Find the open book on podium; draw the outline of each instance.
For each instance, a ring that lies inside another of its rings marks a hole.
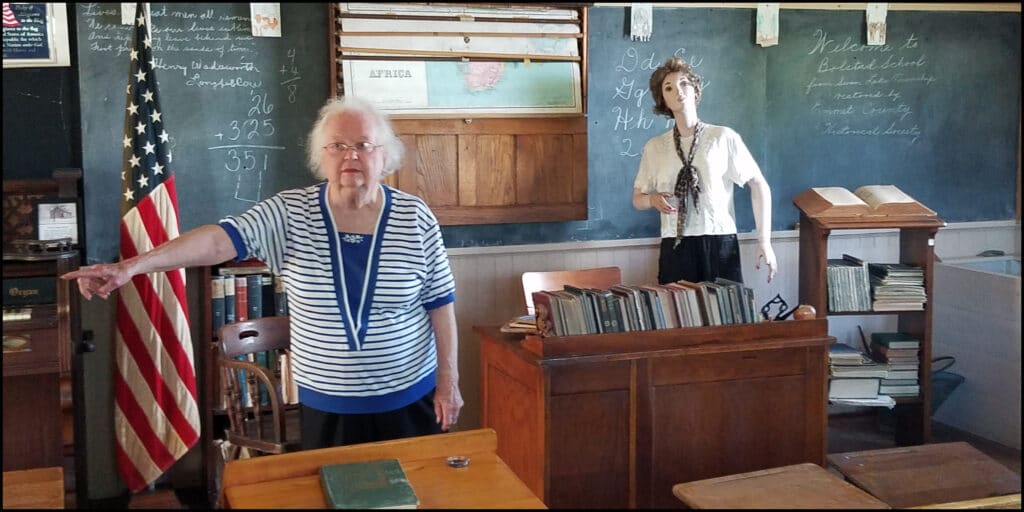
[[[813,187],[797,195],[793,201],[808,217],[935,217],[936,213],[911,197],[894,185],[868,185],[857,188],[853,193],[842,187]]]

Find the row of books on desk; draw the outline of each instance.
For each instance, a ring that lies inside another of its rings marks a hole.
[[[921,345],[918,339],[901,332],[877,332],[871,334],[871,342],[866,353],[844,344],[838,343],[829,346],[829,401],[851,405],[874,405],[891,406],[895,404],[894,397],[916,397],[920,394],[919,373],[920,364],[918,354]]]
[[[718,277],[714,282],[707,281],[698,283],[680,281],[663,285],[615,285],[608,289],[581,288],[566,285],[563,290],[533,292],[532,297],[536,312],[537,329],[542,336],[565,336],[735,324],[761,321],[761,316],[756,313],[754,291],[741,283]]]
[[[845,253],[841,259],[828,259],[826,271],[829,308],[830,312],[890,311],[923,310],[927,298],[925,290],[923,269],[919,266],[901,263],[869,263]]]

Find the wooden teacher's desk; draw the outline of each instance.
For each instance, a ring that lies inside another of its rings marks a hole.
[[[497,434],[491,429],[465,431],[381,442],[312,450],[233,461],[225,465],[222,483],[225,505],[231,508],[327,508],[319,476],[319,468],[326,464],[353,462],[387,458],[398,459],[420,501],[419,508],[546,508],[543,504],[497,455]],[[470,456],[470,464],[462,469],[446,466],[445,458],[455,455]]]
[[[823,465],[825,460],[827,346],[832,342],[825,319],[816,319],[545,338],[502,334],[497,327],[473,327],[481,342],[482,427],[495,429],[499,436],[498,454],[550,508],[668,508],[680,506],[671,488],[678,483],[807,462]]]

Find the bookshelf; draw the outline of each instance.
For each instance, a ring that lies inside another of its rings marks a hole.
[[[212,305],[213,291],[213,277],[218,275],[221,268],[233,268],[237,274],[244,276],[265,266],[262,262],[255,260],[247,260],[239,263],[229,262],[217,265],[200,267],[198,277],[202,283],[199,301],[199,324],[201,328],[203,348],[200,352],[202,377],[202,398],[200,406],[202,413],[202,450],[204,478],[208,503],[212,506],[218,503],[221,471],[223,463],[216,441],[225,439],[224,432],[228,425],[227,412],[220,402],[221,390],[221,380],[219,366],[217,362],[220,351],[218,347],[219,340],[214,329],[214,314]],[[287,404],[284,410],[297,412],[298,406],[294,404]],[[264,301],[262,316],[271,316],[266,314],[268,310]],[[291,425],[298,420],[289,419],[289,428],[299,428]],[[262,301],[268,300],[268,296],[262,295]],[[272,290],[275,284],[270,284]]]
[[[895,413],[895,442],[900,445],[924,444],[930,441],[930,425],[932,337],[934,246],[935,234],[946,223],[936,216],[920,215],[859,217],[811,217],[801,208],[800,213],[799,264],[799,303],[815,306],[818,319],[834,315],[897,315],[898,330],[913,336],[922,342],[918,353],[920,393],[918,397],[897,397]],[[828,307],[827,272],[828,244],[830,233],[835,230],[856,229],[878,229],[893,228],[899,230],[899,251],[898,262],[917,265],[923,268],[927,301],[923,311],[865,311],[830,313]]]
[[[498,454],[549,508],[678,508],[670,489],[677,483],[805,462],[825,464],[827,407],[826,376],[827,346],[836,340],[827,334],[827,320],[814,319],[541,338],[500,332],[498,326],[473,327],[480,340],[482,425],[498,432]]]

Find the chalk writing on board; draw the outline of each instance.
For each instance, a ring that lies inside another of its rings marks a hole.
[[[674,120],[654,114],[648,81],[651,73],[667,59],[654,51],[646,51],[642,53],[634,47],[626,47],[620,56],[614,69],[617,78],[611,98],[612,102],[611,111],[615,119],[612,132],[622,132],[619,141],[619,156],[634,158],[640,156],[643,145],[650,136],[647,132],[654,126],[664,131],[674,126]],[[695,72],[699,74],[703,58],[699,56],[688,56],[686,48],[680,47],[670,55],[682,58],[692,65]],[[709,81],[702,77],[702,90],[707,90]]]
[[[812,59],[808,65],[814,67],[806,82],[802,84],[803,94],[811,100],[807,103],[821,135],[841,137],[854,136],[862,137],[905,138],[911,143],[917,142],[922,133],[921,121],[918,116],[919,107],[910,99],[925,96],[924,90],[940,80],[929,68],[929,59],[916,34],[912,33],[903,40],[891,45],[871,46],[855,43],[848,37],[841,41],[833,39],[825,29],[817,28],[813,32],[807,53]]]
[[[280,69],[265,70],[257,62],[258,53],[248,17],[221,13],[213,8],[192,12],[165,5],[153,10],[152,47],[159,56],[154,58],[154,68],[167,72],[160,75],[162,80],[174,80],[189,88],[247,94],[250,100],[246,111],[230,113],[212,135],[215,142],[207,147],[223,165],[223,172],[232,176],[235,182],[234,199],[249,203],[264,199],[264,177],[270,172],[273,160],[270,155],[288,149],[274,139],[278,129],[273,115],[275,106],[266,88],[274,83],[266,78],[271,72],[280,75],[279,85],[287,91],[289,103],[295,103],[301,77],[294,48],[288,49]],[[103,16],[117,15],[117,10],[87,3],[82,10],[91,51],[121,56],[129,51],[130,33],[120,25],[101,21]]]

